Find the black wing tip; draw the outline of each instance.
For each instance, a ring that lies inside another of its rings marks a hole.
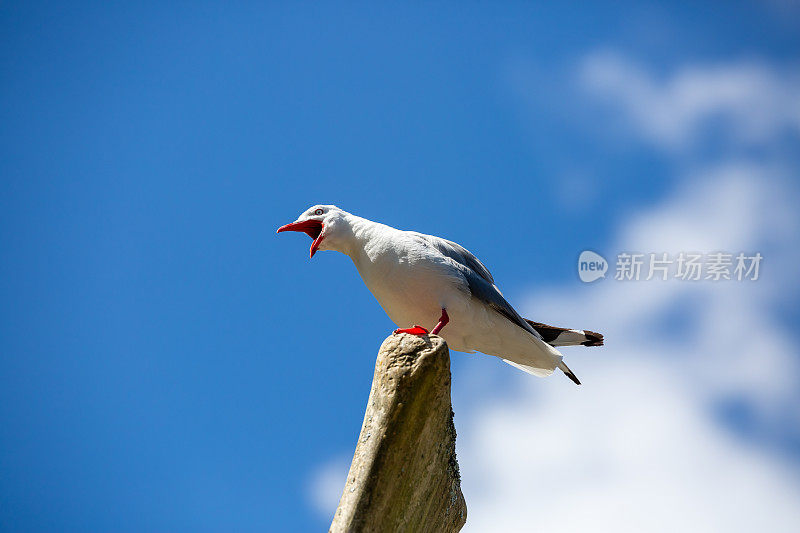
[[[563,370],[564,374],[572,381],[577,385],[581,385],[581,383],[577,377],[571,370],[567,369],[568,370]]]
[[[587,330],[583,330],[587,340],[581,343],[582,345],[587,346],[604,346],[604,337],[602,334],[594,332]]]

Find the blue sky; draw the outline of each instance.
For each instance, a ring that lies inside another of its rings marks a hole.
[[[573,6],[525,3],[416,6],[356,4],[50,4],[5,2],[0,7],[0,468],[0,526],[7,531],[302,530],[325,527],[329,518],[309,500],[321,466],[353,451],[380,341],[394,328],[343,255],[322,252],[309,262],[307,237],[273,233],[313,203],[331,203],[368,218],[457,240],[484,259],[509,299],[536,320],[612,332],[634,322],[615,297],[601,301],[606,315],[559,308],[553,301],[591,302],[614,282],[582,286],[573,268],[581,249],[614,255],[623,245],[692,242],[692,226],[672,240],[654,236],[670,206],[689,203],[694,184],[706,184],[713,214],[715,190],[748,191],[751,178],[795,198],[798,169],[798,75],[800,14],[787,3],[749,2],[691,4],[593,3]],[[491,359],[456,354],[453,361],[458,433],[465,443],[461,467],[468,484],[475,442],[466,431],[479,425],[478,398],[508,398],[507,383],[550,390],[572,386],[563,379],[535,380]],[[766,428],[759,453],[797,473],[796,435],[774,434],[773,404],[738,384],[721,426],[748,443],[745,428]],[[779,238],[749,237],[773,211],[767,196],[737,240],[711,227],[711,243],[786,248],[796,236],[796,219],[776,220]],[[784,294],[757,308],[787,329],[800,318],[796,279],[774,275]],[[596,365],[604,353],[568,355],[575,374],[611,382]],[[732,161],[753,171],[741,178],[712,177]],[[723,87],[744,87],[726,100],[713,91]],[[699,104],[686,94],[712,94],[711,104]],[[798,409],[778,398],[792,421]]]

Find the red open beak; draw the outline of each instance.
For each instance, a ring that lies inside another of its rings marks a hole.
[[[285,231],[291,231],[304,232],[314,240],[310,249],[310,257],[313,257],[323,239],[322,233],[323,227],[323,223],[316,220],[306,220],[304,221],[294,222],[278,228],[277,233]]]

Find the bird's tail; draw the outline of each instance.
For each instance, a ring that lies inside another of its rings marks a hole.
[[[580,330],[555,327],[525,319],[542,337],[542,340],[553,347],[578,345],[589,346],[602,346],[604,340],[603,335],[598,333],[587,330]],[[574,382],[578,381],[565,365],[562,369]]]

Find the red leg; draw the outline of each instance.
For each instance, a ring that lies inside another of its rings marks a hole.
[[[414,327],[405,329],[398,328],[393,332],[394,334],[403,333],[407,333],[420,336],[428,334],[428,330],[418,325],[414,325]],[[430,333],[431,334],[438,334],[449,321],[449,317],[445,309],[443,307],[441,316],[438,323]]]
[[[446,311],[446,309],[442,308],[442,313],[438,323],[433,329],[430,333],[435,335],[439,333],[449,321],[449,317]]]

